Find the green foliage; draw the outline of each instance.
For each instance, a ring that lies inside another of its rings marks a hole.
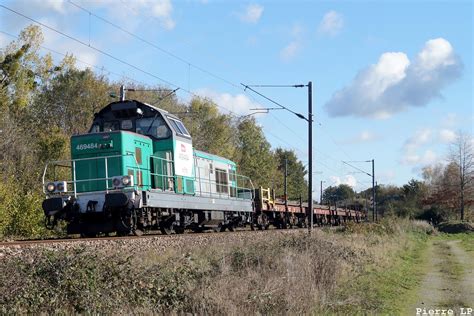
[[[355,193],[353,189],[349,185],[343,184],[341,184],[335,187],[331,186],[325,189],[323,193],[323,202],[326,204],[333,204],[333,203],[352,199],[355,197]]]
[[[268,188],[272,187],[275,175],[276,161],[271,149],[271,147],[264,135],[262,128],[258,126],[254,118],[241,120],[237,126],[237,142],[236,146],[237,152],[235,159],[240,169],[240,173],[246,175],[251,176],[253,182],[256,187],[260,186]]]
[[[145,86],[127,82],[110,82],[105,75],[95,73],[90,69],[80,70],[75,67],[75,58],[69,54],[55,66],[51,55],[40,55],[39,50],[43,41],[41,29],[36,26],[29,26],[21,32],[18,40],[14,41],[0,51],[0,177],[10,180],[1,183],[2,199],[6,201],[0,206],[0,235],[37,236],[44,233],[41,206],[42,195],[41,180],[44,165],[47,161],[69,159],[69,139],[71,135],[87,132],[96,112],[115,99],[110,96],[110,92],[117,91],[122,84],[137,91],[127,91],[127,98],[149,103],[175,114],[182,119],[192,135],[194,148],[237,161],[239,174],[250,176],[255,186],[272,187],[283,193],[282,157],[289,158],[289,180],[290,198],[298,199],[300,190],[306,197],[305,169],[293,153],[280,149],[274,152],[255,119],[236,118],[219,112],[217,105],[208,99],[194,98],[188,103],[180,103],[170,89],[157,86]]]
[[[100,110],[110,100],[107,93],[109,89],[109,84],[104,76],[97,75],[89,69],[83,70],[70,69],[66,72],[60,74],[52,79],[49,85],[43,87],[41,92],[38,96],[33,105],[32,114],[37,121],[37,124],[46,128],[53,127],[57,127],[66,135],[72,135],[87,132],[90,126],[94,114]]]
[[[43,226],[43,212],[41,208],[41,203],[44,197],[34,190],[25,190],[21,187],[21,183],[12,178],[6,179],[0,183],[0,237],[5,236],[18,236],[40,237],[50,235]]]
[[[276,192],[277,196],[284,196],[284,184],[285,162],[286,160],[288,176],[287,178],[288,192],[288,199],[293,200],[299,200],[300,196],[303,200],[307,200],[308,192],[308,184],[304,177],[308,174],[305,167],[301,161],[299,161],[294,151],[277,148],[275,151],[276,160],[278,164],[277,184],[278,184]]]
[[[193,145],[195,148],[221,156],[231,158],[235,156],[235,136],[236,132],[235,128],[232,124],[231,117],[219,112],[217,106],[212,102],[206,99],[194,98],[191,102],[188,109],[188,113],[182,115],[184,123],[193,137]]]
[[[60,160],[62,158],[66,158],[64,154],[69,152],[69,140],[67,136],[57,127],[53,127],[48,130],[39,131],[38,140],[38,157],[40,161],[44,163],[48,161],[56,160]]]

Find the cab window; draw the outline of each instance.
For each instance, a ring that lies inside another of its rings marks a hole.
[[[186,136],[190,136],[189,132],[187,130],[182,122],[173,118],[169,117],[168,118],[172,126],[176,133]]]
[[[103,127],[103,131],[105,132],[109,132],[119,130],[119,122],[117,121],[107,121],[109,122],[104,122]]]
[[[132,120],[123,120],[121,123],[121,129],[124,130],[128,130],[132,129],[133,125]]]
[[[155,118],[143,118],[136,120],[136,132],[142,134],[151,136],[160,139],[167,138],[171,136],[171,132],[169,128],[165,122],[162,117],[157,117]]]
[[[90,130],[90,133],[96,133],[100,132],[100,125],[96,123],[94,124],[93,124]]]

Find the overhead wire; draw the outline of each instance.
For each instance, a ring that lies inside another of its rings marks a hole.
[[[92,45],[89,45],[83,41],[75,37],[65,33],[35,19],[25,15],[0,3],[0,8],[1,7],[24,18],[50,30],[91,49],[95,50],[95,51],[108,57],[140,72],[156,79],[166,84],[175,88],[179,88],[190,95],[196,97],[201,98],[203,97],[170,81],[165,79],[126,61],[111,54]],[[224,110],[237,117],[239,116],[235,112],[217,104],[215,105]]]
[[[109,69],[103,66],[98,66],[82,60],[76,57],[74,57],[75,60],[79,62],[92,68],[94,68],[102,72],[105,71],[110,74],[114,75],[121,78],[124,78],[132,82],[134,82],[138,84],[146,85],[147,84],[143,82],[119,73],[112,71]],[[49,47],[42,45],[40,45],[41,50],[42,49],[63,57],[67,57],[69,53],[63,53]],[[6,31],[0,30],[0,33],[11,37],[17,39],[19,39],[19,37]]]
[[[63,36],[82,45],[125,65],[160,81],[170,86],[177,88],[195,97],[203,98],[201,96],[168,80],[165,79],[139,67],[127,61],[115,56],[108,52],[98,48],[88,43],[37,20],[8,7],[0,3],[0,7],[1,7],[9,11]],[[216,75],[211,72],[188,61],[129,31],[82,7],[70,0],[68,1],[75,6],[93,16],[115,27],[164,53],[185,63],[190,67],[192,67],[215,78],[223,81],[236,88],[240,88],[239,86],[222,77]],[[77,60],[96,69],[105,69],[110,73],[127,79],[131,81],[143,84],[144,83],[129,77],[115,73],[103,67],[102,68],[83,61]],[[228,112],[233,116],[238,118],[240,116],[233,111],[218,104],[215,105]],[[282,105],[278,104],[281,107],[286,109],[297,116],[306,120],[308,119],[298,113],[293,111]],[[275,138],[290,146],[290,148],[295,146],[285,141],[270,132],[270,134]],[[45,49],[64,56],[66,55],[49,48],[43,47]],[[337,160],[325,153],[317,150],[315,150],[331,159]],[[338,173],[336,170],[320,162],[319,162],[327,168]],[[281,124],[291,131],[296,134],[293,130],[289,128],[286,124]],[[244,85],[245,89],[252,89],[249,87]],[[298,149],[296,150],[302,153],[307,154]],[[254,101],[255,99],[251,96]]]
[[[241,90],[240,87],[236,84],[218,75],[181,57],[176,54],[169,51],[142,37],[103,17],[98,15],[84,7],[83,7],[76,3],[71,0],[67,1],[72,5],[102,21],[116,28],[134,38],[150,46],[171,57],[179,61],[208,75],[224,82],[232,86]]]
[[[71,0],[67,1],[72,5],[89,14],[89,17],[93,16],[102,21],[116,28],[134,38],[181,62],[188,66],[188,91],[190,91],[190,68],[192,67],[208,75],[224,82],[235,88],[241,90],[239,86],[229,80],[217,75],[202,67],[198,66],[183,58],[134,33],[101,16],[100,16]],[[252,85],[252,87],[286,87],[289,85]],[[302,118],[308,120],[303,116],[280,104],[277,105]],[[245,85],[241,84],[245,87],[244,91],[245,93],[248,88],[258,94],[258,92]],[[281,124],[291,131],[295,134],[295,132],[279,120]],[[291,87],[304,87],[304,85],[291,85]],[[322,154],[335,160],[334,158],[327,154],[320,152]],[[251,94],[247,94],[252,100],[256,101]],[[331,135],[329,135],[335,144],[337,145]],[[316,122],[321,126],[323,125],[319,122]],[[266,97],[260,94],[262,97],[267,98]],[[344,150],[343,152],[347,155],[347,154]]]

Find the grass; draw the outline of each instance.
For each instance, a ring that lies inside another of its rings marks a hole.
[[[462,248],[470,254],[474,256],[474,233],[462,233],[452,234],[442,233],[437,236],[436,235],[436,240],[460,240],[460,244]]]
[[[418,282],[415,276],[431,227],[421,222],[388,221],[378,224],[350,225],[338,231],[316,232],[310,236],[304,233],[298,234],[264,235],[259,239],[250,238],[238,244],[194,248],[176,249],[160,256],[148,248],[130,255],[124,248],[104,249],[94,252],[84,248],[71,248],[64,250],[31,250],[20,255],[4,258],[0,270],[0,313],[75,313],[120,314],[135,313],[260,314],[325,314],[342,313],[347,314],[386,313],[398,309]]]
[[[426,243],[427,239],[426,235],[416,233],[408,235],[402,248],[392,253],[387,254],[387,258],[390,262],[380,266],[376,263],[370,264],[366,267],[366,271],[350,282],[339,290],[338,295],[341,303],[330,311],[334,313],[352,315],[361,314],[365,314],[369,311],[379,315],[385,315],[402,314],[408,302],[413,299],[413,293],[421,282],[422,268],[422,263],[425,259],[426,251]]]
[[[440,257],[445,263],[441,268],[441,272],[445,274],[450,278],[454,280],[460,280],[464,274],[464,270],[462,266],[453,256],[452,250],[450,245],[438,239],[439,240],[434,241],[434,245],[442,250],[442,251],[437,252]]]

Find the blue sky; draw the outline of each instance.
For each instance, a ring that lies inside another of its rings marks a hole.
[[[155,44],[159,49],[139,41],[73,5],[70,1],[54,0],[4,1],[0,3],[128,62],[154,75],[148,75],[45,28],[45,46],[63,53],[73,53],[84,63],[78,62],[79,67],[97,66],[114,80],[126,77],[148,84],[164,84],[158,77],[199,95],[214,99],[225,113],[228,109],[239,115],[249,114],[251,108],[274,106],[251,92],[243,90],[239,84],[298,84],[312,81],[316,119],[314,131],[314,170],[321,172],[313,176],[315,183],[325,179],[325,185],[347,183],[359,190],[370,186],[370,178],[344,165],[341,160],[357,161],[375,159],[378,183],[402,185],[412,178],[419,178],[422,166],[445,162],[449,144],[459,130],[473,133],[472,63],[473,7],[472,1],[347,1],[253,1],[143,1],[119,0],[89,1],[71,0],[76,4]],[[271,145],[295,150],[301,160],[307,161],[307,131],[305,122],[285,110],[257,116]],[[303,89],[281,88],[261,88],[259,91],[294,110],[307,114],[307,91]],[[30,22],[0,7],[0,31],[15,35]],[[3,47],[12,38],[0,32],[0,43]],[[358,163],[357,166],[370,172],[370,163]],[[186,101],[192,96],[181,90],[179,97]]]

